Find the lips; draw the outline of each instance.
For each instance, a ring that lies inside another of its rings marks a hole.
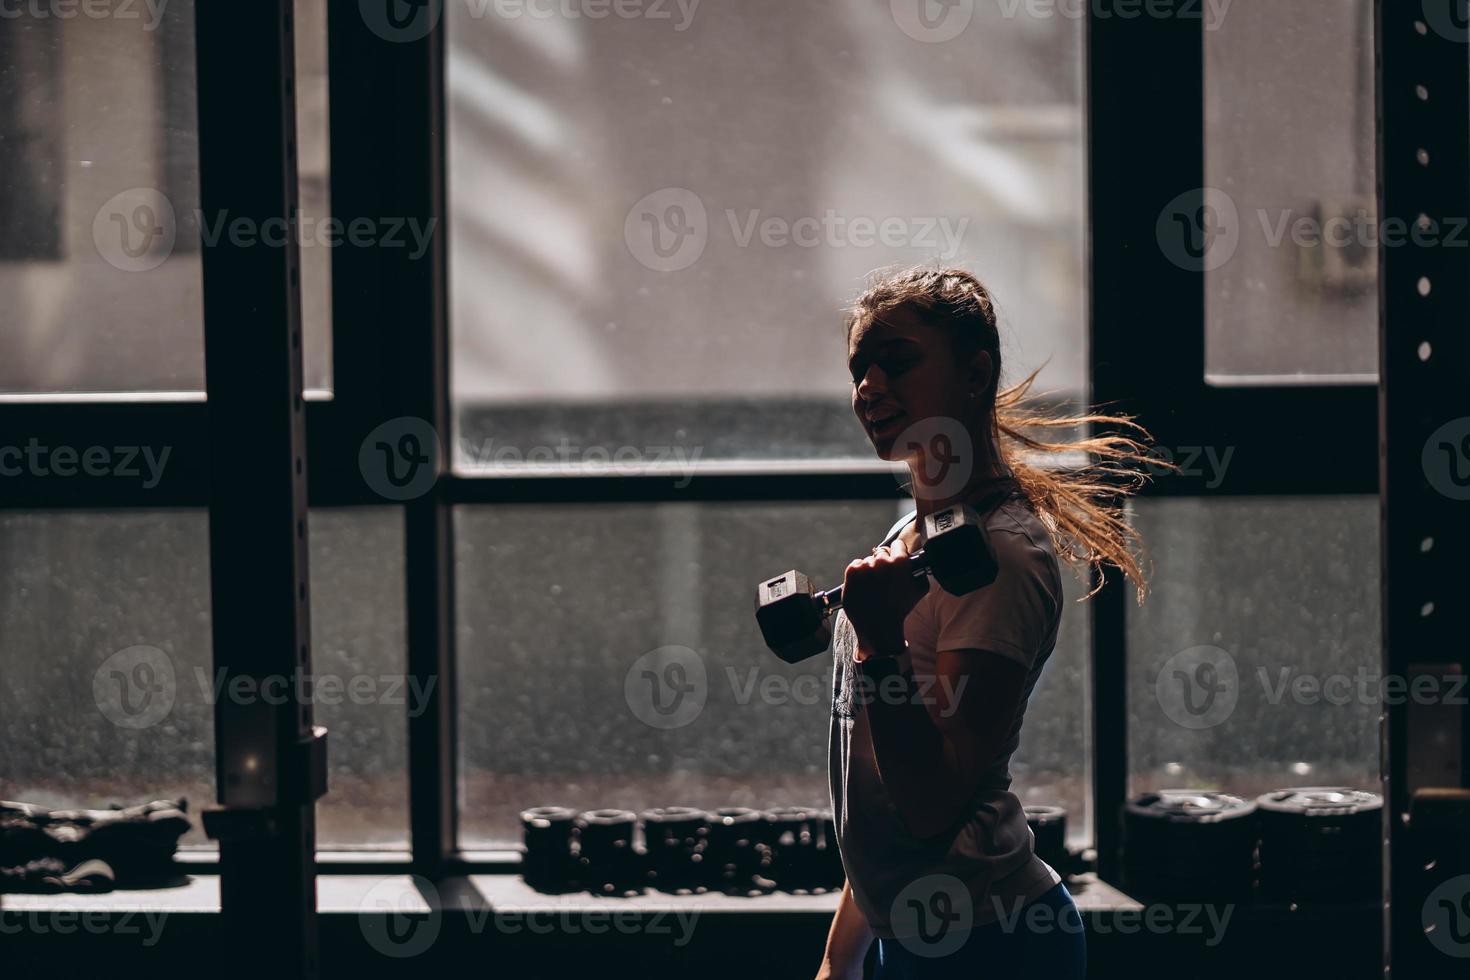
[[[865,417],[869,430],[875,435],[880,434],[895,428],[905,419],[904,413],[875,413]]]

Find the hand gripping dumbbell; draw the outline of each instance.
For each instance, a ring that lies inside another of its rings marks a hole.
[[[830,616],[842,606],[842,586],[818,592],[809,577],[794,569],[759,585],[756,600],[756,617],[767,646],[787,663],[795,663],[826,651],[831,641]],[[994,554],[977,512],[967,505],[956,505],[925,516],[923,529],[924,547],[908,557],[913,577],[932,575],[941,588],[953,595],[964,595],[993,583],[998,570]]]

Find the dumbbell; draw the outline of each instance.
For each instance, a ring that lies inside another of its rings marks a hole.
[[[785,662],[796,663],[826,651],[832,638],[829,617],[842,607],[842,586],[817,592],[809,576],[794,569],[759,584],[756,599],[756,617],[767,646]],[[924,548],[909,556],[910,569],[915,578],[932,575],[941,588],[953,595],[963,595],[993,583],[998,571],[995,556],[977,512],[963,503],[935,512],[924,517]]]

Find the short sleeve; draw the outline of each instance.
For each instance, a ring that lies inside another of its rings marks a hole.
[[[931,590],[936,637],[935,652],[981,648],[1015,661],[1029,670],[1043,647],[1056,631],[1060,614],[1057,565],[1054,553],[1037,545],[1021,530],[991,528],[990,539],[998,564],[998,575],[991,585],[962,596],[949,595],[934,585]]]

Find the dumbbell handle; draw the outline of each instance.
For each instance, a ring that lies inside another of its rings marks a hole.
[[[843,586],[838,584],[835,588],[814,594],[812,598],[821,607],[823,616],[831,615],[843,607]],[[929,574],[929,569],[924,550],[920,550],[909,555],[909,562],[910,570],[914,578],[922,578]]]

